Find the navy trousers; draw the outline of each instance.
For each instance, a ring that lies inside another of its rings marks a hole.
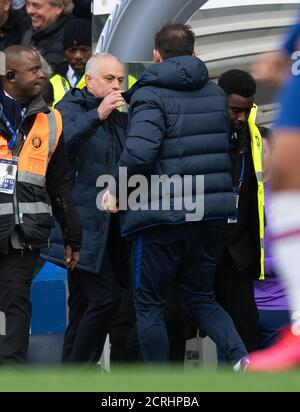
[[[75,363],[96,363],[100,358],[104,345],[106,337],[111,325],[114,314],[120,302],[120,287],[117,283],[108,258],[106,255],[102,265],[101,273],[97,274],[91,273],[80,270],[68,271],[69,298],[68,300],[69,310],[69,322],[65,333],[62,357],[62,362]]]
[[[69,322],[65,333],[62,357],[62,362],[73,363],[96,363],[100,358],[105,342],[106,336],[112,325],[115,314],[119,306],[121,298],[121,290],[128,281],[128,259],[126,259],[126,243],[121,239],[118,218],[112,216],[108,234],[108,238],[106,244],[106,250],[103,257],[101,268],[99,273],[92,273],[76,269],[68,274],[69,297],[68,301],[69,309]]]
[[[189,318],[195,320],[200,328],[209,336],[226,355],[228,360],[237,361],[247,354],[246,349],[239,336],[230,317],[215,300],[214,287],[218,246],[219,228],[216,223],[208,222],[192,222],[180,225],[162,225],[147,229],[142,231],[135,237],[132,262],[133,268],[134,299],[136,311],[139,342],[144,362],[168,362],[170,357],[168,336],[166,330],[164,316],[169,287],[174,281],[178,289],[182,306]]]

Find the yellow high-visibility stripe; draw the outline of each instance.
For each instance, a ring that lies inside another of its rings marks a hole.
[[[264,266],[264,233],[265,229],[264,214],[264,196],[263,173],[263,143],[261,135],[259,130],[255,123],[258,107],[254,105],[249,117],[248,122],[250,132],[251,142],[252,156],[254,168],[257,180],[258,188],[257,194],[258,202],[259,227],[260,245],[260,270],[259,279],[263,280],[265,275]]]

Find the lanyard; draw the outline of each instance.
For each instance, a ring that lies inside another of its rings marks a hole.
[[[69,88],[68,87],[68,81],[62,77],[61,78],[61,83],[65,93],[66,93],[71,89]]]
[[[245,179],[245,153],[243,153],[242,156],[242,165],[241,172],[239,180],[239,186],[240,188],[242,184]]]
[[[7,128],[10,135],[10,139],[8,144],[8,148],[11,150],[15,147],[18,134],[19,134],[20,128],[23,122],[25,115],[25,110],[22,115],[21,120],[16,130],[14,130],[11,124],[6,115],[2,112],[1,116]]]

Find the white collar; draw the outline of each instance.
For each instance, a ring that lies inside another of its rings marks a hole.
[[[14,100],[15,99],[11,96],[3,89],[5,96],[10,98],[10,99]]]
[[[66,75],[67,79],[69,82],[71,86],[71,87],[75,87],[75,86],[77,82],[77,78],[75,72],[71,66],[69,65],[68,64],[68,69]]]

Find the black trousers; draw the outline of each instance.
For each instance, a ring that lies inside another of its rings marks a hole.
[[[252,267],[243,271],[238,270],[227,248],[225,248],[219,261],[217,266],[216,283],[215,289],[217,300],[224,309],[229,313],[242,340],[248,352],[256,351],[259,345],[258,330],[258,313],[254,297],[254,276]]]
[[[68,272],[69,297],[68,301],[69,309],[69,323],[65,333],[62,357],[62,362],[78,363],[96,363],[99,359],[102,353],[107,333],[108,333],[112,323],[113,317],[120,303],[120,285],[116,278],[111,261],[108,255],[105,255],[103,261],[101,270],[99,274],[95,274],[79,270]]]
[[[2,320],[5,319],[5,333],[3,336],[0,329],[0,364],[26,363],[27,356],[31,315],[31,307],[30,294],[32,281],[34,276],[35,268],[39,255],[39,250],[30,251],[26,250],[22,256],[21,251],[10,248],[9,254],[0,254],[0,310],[2,313]]]

